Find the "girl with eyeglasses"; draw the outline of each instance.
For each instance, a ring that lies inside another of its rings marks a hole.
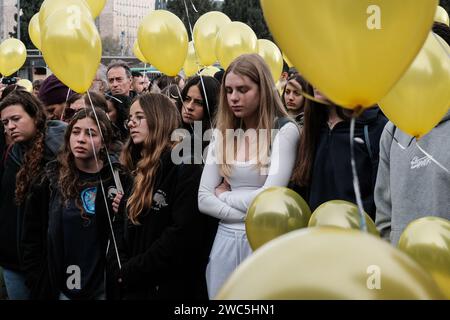
[[[207,257],[203,248],[205,244],[205,220],[198,210],[197,195],[202,169],[201,165],[182,163],[176,165],[172,159],[172,152],[178,141],[172,141],[171,135],[180,125],[181,121],[179,112],[169,98],[161,94],[150,93],[139,96],[131,106],[128,125],[131,136],[122,153],[122,162],[134,175],[134,185],[129,197],[117,196],[114,202],[114,208],[125,221],[123,225],[120,248],[121,258],[121,265],[117,265],[114,280],[123,290],[125,299],[201,299],[206,297],[205,272]]]

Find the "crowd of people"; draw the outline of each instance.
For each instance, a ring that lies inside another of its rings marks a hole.
[[[298,192],[313,210],[326,201],[338,199],[356,202],[350,156],[350,120],[355,114],[335,104],[294,70],[287,69],[279,92],[268,67],[258,54],[246,54],[235,59],[229,67],[213,76],[194,76],[190,78],[161,76],[153,82],[120,60],[99,68],[90,90],[85,95],[73,92],[53,75],[34,83],[32,93],[15,84],[2,88],[0,104],[0,262],[9,299],[70,300],[93,299],[213,299],[230,275],[252,252],[245,231],[246,213],[253,199],[263,190],[271,186],[288,187]],[[376,222],[384,238],[396,245],[400,234],[409,222],[421,216],[430,215],[450,218],[449,186],[450,176],[426,157],[416,146],[417,141],[390,123],[376,105],[358,116],[355,127],[355,158],[364,209]],[[421,145],[450,169],[450,146],[445,140],[450,129],[450,112],[422,141]],[[448,44],[450,29],[440,25],[438,31]],[[173,161],[176,154],[183,161]]]

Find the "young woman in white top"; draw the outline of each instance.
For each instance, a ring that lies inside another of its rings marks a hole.
[[[234,270],[251,252],[246,235],[244,222],[247,210],[254,197],[267,188],[273,186],[287,186],[295,164],[299,138],[299,130],[295,122],[290,119],[280,99],[268,67],[262,58],[255,54],[239,56],[226,70],[221,87],[220,102],[216,120],[216,129],[210,146],[199,189],[199,208],[201,212],[220,219],[219,227],[211,252],[206,274],[209,298],[214,298],[225,281]],[[282,127],[279,131],[271,130]]]

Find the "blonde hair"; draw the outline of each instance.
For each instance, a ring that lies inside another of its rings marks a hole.
[[[259,87],[259,105],[255,116],[258,120],[256,130],[259,137],[260,130],[265,129],[267,133],[265,139],[257,139],[263,143],[257,145],[258,155],[256,166],[260,168],[267,164],[266,160],[269,156],[271,145],[271,131],[274,127],[274,122],[277,117],[289,117],[283,105],[277,90],[269,68],[262,58],[256,54],[246,54],[239,57],[233,61],[225,72],[221,86],[219,106],[216,119],[216,128],[221,134],[217,146],[218,157],[217,158],[220,162],[220,171],[223,177],[229,177],[231,174],[231,164],[225,160],[237,154],[234,145],[235,135],[231,133],[229,129],[238,129],[242,127],[242,119],[236,118],[233,113],[228,103],[226,87],[226,78],[231,72],[241,76],[246,76]]]
[[[181,125],[181,117],[175,105],[171,102],[169,98],[161,94],[153,93],[148,93],[138,97],[134,103],[138,102],[142,109],[145,115],[149,133],[142,144],[138,145],[134,144],[130,137],[121,155],[121,161],[127,169],[134,173],[135,177],[132,193],[127,202],[128,217],[135,226],[139,224],[138,218],[145,209],[150,209],[153,197],[153,190],[155,182],[156,174],[160,166],[160,160],[161,156],[164,152],[172,149],[176,142],[171,141],[171,133]]]

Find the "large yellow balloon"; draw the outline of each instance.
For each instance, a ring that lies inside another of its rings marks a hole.
[[[92,20],[92,15],[89,7],[84,0],[45,0],[42,4],[40,8],[39,15],[39,21],[41,33],[45,27],[46,19],[56,11],[63,9],[72,8],[69,10],[75,11],[79,11],[79,15],[88,17]]]
[[[232,22],[222,27],[217,35],[216,46],[216,55],[221,65],[226,70],[233,60],[244,54],[257,53],[257,38],[253,30],[247,25],[241,22]]]
[[[87,91],[90,87],[94,78],[101,59],[102,50],[100,37],[94,22],[88,17],[79,14],[79,11],[71,11],[71,7],[54,12],[46,21],[45,27],[42,33],[42,51],[45,60],[56,77],[74,91],[80,93]]]
[[[316,227],[294,231],[270,242],[255,252],[236,269],[217,295],[216,299],[250,300],[281,299],[363,299],[367,300],[382,299],[443,299],[444,297],[428,273],[409,256],[380,239],[359,231],[328,227]]]
[[[104,7],[106,3],[106,0],[85,0],[88,6],[93,17],[94,18],[95,18],[100,15],[100,14]]]
[[[0,73],[4,76],[8,76],[19,70],[22,67],[26,60],[27,54],[25,45],[20,40],[13,38],[5,40],[0,44]]]
[[[439,22],[446,24],[448,27],[450,24],[450,20],[449,15],[445,9],[443,7],[439,6],[438,6],[436,10],[434,21]]]
[[[424,46],[415,60],[408,70],[388,94],[387,96],[380,100],[379,105],[387,117],[399,128],[410,135],[420,138],[434,128],[440,121],[447,112],[450,106],[450,47],[443,41],[440,42],[437,38],[438,36],[430,33],[426,41]]]
[[[28,29],[29,36],[32,42],[37,49],[41,50],[41,37],[39,19],[39,13],[37,13],[30,19]]]
[[[183,69],[187,77],[189,77],[195,74],[196,74],[199,69],[199,65],[193,42],[191,40],[188,45],[188,53],[184,64]]]
[[[422,46],[431,27],[438,0],[337,0],[260,0],[265,19],[277,43],[303,75],[332,101],[347,108],[357,109],[375,104],[385,95],[407,69]]]
[[[185,27],[182,21],[175,15],[169,11],[161,10],[155,10],[146,16],[142,21],[138,29],[138,40],[141,51],[147,61],[151,61],[156,68],[163,73],[170,76],[176,76],[183,66],[187,55],[188,45],[188,35]]]
[[[265,190],[255,197],[248,210],[245,224],[246,228],[247,237],[253,250],[255,250],[264,244],[284,234],[297,229],[306,227],[311,215],[310,209],[306,202],[297,193],[290,189],[282,187],[272,187]]]
[[[26,79],[19,79],[21,80],[17,81],[17,85],[22,86],[27,91],[31,93],[32,93],[33,89],[32,82],[30,80]]]
[[[143,55],[139,47],[139,44],[137,39],[136,39],[133,46],[133,52],[134,56],[142,62],[145,63],[147,63],[147,61],[145,57]]]
[[[269,67],[273,78],[275,83],[280,77],[283,69],[283,57],[279,49],[272,41],[264,39],[258,40],[258,53],[265,61]]]
[[[344,228],[360,230],[360,217],[358,207],[354,204],[350,202],[342,200],[331,200],[320,205],[313,213],[308,224],[309,227],[320,226],[332,226]],[[379,233],[372,219],[365,212],[367,231],[374,235],[379,236]]]
[[[217,32],[219,32],[220,28],[227,24],[231,22],[230,18],[222,12],[215,11],[211,11],[202,15],[196,22],[193,29],[193,37],[195,44],[195,48],[198,56],[199,62],[203,65],[210,65],[214,64],[218,60],[215,53]]]
[[[411,256],[428,271],[447,298],[450,299],[450,221],[446,219],[435,217],[425,217],[416,220],[410,223],[403,232],[399,240],[398,248]]]

